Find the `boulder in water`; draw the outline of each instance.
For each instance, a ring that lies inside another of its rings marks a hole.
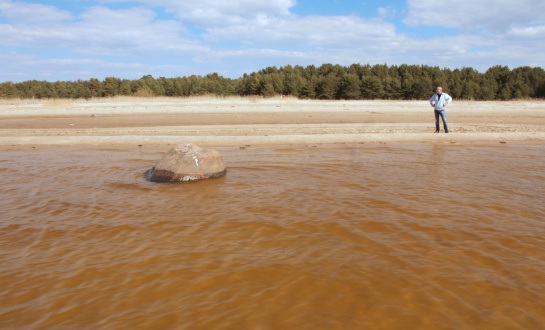
[[[224,176],[227,172],[221,154],[215,150],[206,150],[192,144],[183,144],[175,148],[172,148],[150,169],[146,173],[147,180],[154,182],[178,182],[198,180]]]

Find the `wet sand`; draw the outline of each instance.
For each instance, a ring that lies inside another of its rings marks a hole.
[[[455,101],[447,108],[450,134],[435,134],[433,111],[426,101],[333,101],[299,100],[291,98],[274,98],[270,99],[252,98],[118,98],[79,100],[0,100],[0,149],[7,149],[46,146],[69,146],[123,148],[141,146],[161,147],[182,142],[190,142],[203,146],[263,145],[394,142],[434,142],[443,143],[474,142],[545,141],[545,101],[489,102]]]

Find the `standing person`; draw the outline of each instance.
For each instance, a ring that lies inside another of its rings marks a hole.
[[[431,97],[429,101],[431,106],[434,108],[435,122],[436,129],[435,134],[440,132],[439,120],[439,116],[441,116],[445,132],[445,133],[449,133],[445,110],[445,106],[452,102],[452,98],[446,93],[442,93],[442,87],[438,86],[436,89],[436,93]]]

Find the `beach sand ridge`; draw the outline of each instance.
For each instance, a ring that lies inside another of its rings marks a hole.
[[[455,101],[447,109],[450,133],[435,134],[433,111],[426,101],[333,101],[301,100],[290,98],[275,98],[269,99],[249,98],[139,98],[122,98],[83,100],[0,100],[0,148],[32,146],[71,146],[106,147],[162,146],[183,141],[205,146],[268,145],[289,144],[392,142],[432,142],[447,143],[488,141],[495,142],[522,141],[545,141],[545,101],[483,102]]]

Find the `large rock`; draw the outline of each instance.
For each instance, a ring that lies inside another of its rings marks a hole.
[[[176,182],[198,180],[219,177],[225,175],[227,171],[220,153],[215,150],[205,150],[193,144],[185,144],[169,150],[151,169],[146,172],[146,176],[147,180],[155,182]]]

